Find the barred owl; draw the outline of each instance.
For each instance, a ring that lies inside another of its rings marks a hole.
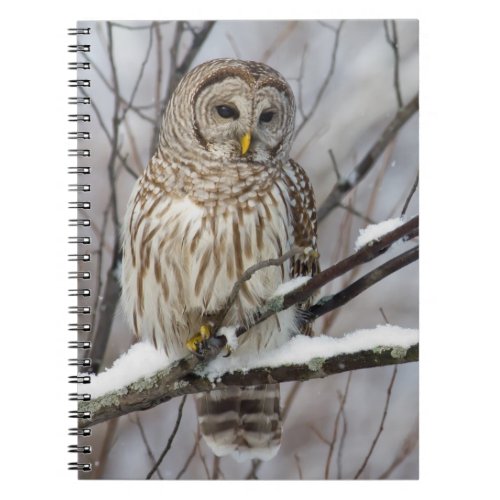
[[[294,128],[295,112],[294,96],[285,79],[274,69],[262,63],[219,58],[200,65],[185,75],[171,97],[162,122],[158,147],[143,175],[137,182],[129,200],[124,225],[122,280],[124,310],[135,335],[163,349],[172,360],[186,355],[189,341],[224,305],[235,281],[252,264],[281,255],[293,246],[316,247],[316,217],[313,191],[305,171],[289,157]],[[228,388],[196,395],[198,416],[202,435],[215,454],[221,456],[231,454],[239,461],[253,458],[268,459],[275,455],[280,445],[282,428],[279,399],[279,385]],[[245,324],[281,283],[293,277],[317,273],[317,252],[292,258],[281,266],[263,268],[242,286],[238,297],[224,322],[229,325]],[[298,308],[291,308],[250,329],[240,340],[234,356],[258,357],[261,351],[277,347],[298,332]]]

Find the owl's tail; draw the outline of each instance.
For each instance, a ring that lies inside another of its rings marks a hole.
[[[231,387],[200,394],[196,396],[198,416],[201,432],[207,444],[217,456],[223,456],[231,454],[239,462],[254,459],[268,460],[274,457],[279,449],[281,440],[282,426],[280,411],[280,391],[279,384],[268,384],[264,385],[245,387]]]

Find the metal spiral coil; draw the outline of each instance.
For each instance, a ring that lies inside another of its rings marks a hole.
[[[75,141],[76,147],[68,149],[68,157],[77,159],[78,165],[68,166],[68,173],[71,177],[71,181],[68,185],[68,191],[76,194],[76,200],[69,201],[70,213],[78,212],[78,218],[72,217],[68,221],[70,227],[76,227],[77,234],[69,236],[68,241],[71,250],[68,254],[68,261],[76,263],[77,269],[69,272],[70,282],[76,284],[68,290],[69,296],[76,297],[78,305],[69,307],[68,313],[76,320],[68,323],[68,332],[78,338],[69,341],[68,346],[73,355],[68,361],[69,366],[76,367],[76,373],[70,376],[68,382],[80,387],[91,383],[91,376],[81,372],[92,366],[92,360],[87,356],[92,346],[91,340],[87,339],[92,334],[91,307],[88,303],[92,291],[84,285],[91,277],[90,270],[86,269],[91,259],[90,254],[84,250],[91,242],[91,236],[83,233],[89,230],[91,203],[84,198],[91,189],[87,176],[91,173],[91,167],[87,163],[92,151],[88,145],[91,140],[90,130],[80,130],[91,122],[91,98],[87,96],[85,90],[92,85],[87,73],[91,68],[91,63],[86,60],[68,61],[68,69],[74,77],[68,80],[68,86],[76,91],[78,95],[69,97],[68,103],[72,109],[68,115],[68,121],[79,129],[68,131],[68,138],[71,142]],[[85,54],[90,52],[92,46],[88,42],[91,29],[86,27],[68,28],[68,34],[71,38],[71,42],[68,46],[68,52],[79,58],[86,59]],[[92,451],[91,446],[83,441],[91,435],[91,430],[78,427],[69,427],[69,435],[77,437],[78,443],[69,445],[68,452],[87,458]],[[89,473],[92,469],[92,464],[70,461],[68,465],[69,470]],[[86,391],[69,393],[69,401],[90,401],[91,395]],[[69,418],[79,420],[91,418],[90,412],[76,409],[69,412]],[[82,209],[87,212],[87,217],[80,217]]]

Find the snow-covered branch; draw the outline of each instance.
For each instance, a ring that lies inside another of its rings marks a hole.
[[[257,359],[246,359],[233,356],[226,358],[220,357],[210,363],[203,362],[198,365],[196,370],[180,378],[175,377],[177,363],[98,396],[89,401],[79,403],[79,412],[88,412],[89,418],[80,418],[80,427],[87,427],[135,411],[148,409],[178,396],[232,386],[254,385],[298,380],[303,381],[352,370],[418,361],[418,331],[384,324],[371,330],[360,330],[342,338],[297,336],[276,350],[265,353]],[[149,356],[157,363],[158,352],[151,346],[142,344],[139,350],[135,345],[135,353],[124,355],[116,369],[130,372],[141,357],[141,366],[149,370]],[[98,376],[91,386],[96,395],[106,386],[105,375],[114,371],[115,367]],[[99,377],[104,377],[104,384],[100,384]]]
[[[273,352],[270,358],[266,355],[258,357],[260,365],[245,363],[236,355],[231,357],[229,362],[218,356],[226,344],[237,343],[237,338],[255,325],[280,311],[305,301],[324,285],[359,265],[370,261],[381,255],[392,245],[401,240],[407,240],[418,235],[418,216],[405,223],[394,224],[395,228],[385,233],[374,228],[369,232],[374,238],[367,238],[366,243],[353,254],[310,279],[300,281],[295,288],[289,283],[279,289],[269,301],[254,314],[254,319],[249,325],[220,328],[205,344],[202,355],[190,354],[170,364],[164,354],[155,350],[149,352],[146,344],[134,345],[126,356],[126,362],[120,358],[110,370],[99,375],[97,385],[95,376],[90,385],[92,401],[81,401],[79,405],[80,425],[84,427],[133,411],[147,409],[180,395],[205,391],[224,385],[248,385],[323,377],[343,371],[417,360],[419,349],[415,347],[395,362],[392,357],[373,351],[376,346],[405,347],[399,338],[395,343],[393,337],[376,340],[377,344],[371,344],[377,337],[371,337],[367,343],[357,345],[354,351],[329,351],[324,343],[339,340],[323,337],[310,339],[302,336],[295,338],[291,342],[312,342],[303,346],[301,361]],[[418,247],[413,247],[372,270],[336,294],[323,297],[303,313],[304,321],[309,322],[346,303],[377,282],[416,260],[418,256]],[[217,377],[204,375],[202,369],[208,367],[219,369]],[[316,351],[309,349],[311,345],[323,347]],[[322,359],[320,370],[315,360]],[[281,361],[276,365],[276,358]]]

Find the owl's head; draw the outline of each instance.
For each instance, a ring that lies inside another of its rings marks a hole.
[[[175,91],[169,104],[163,126],[166,130],[166,143],[174,140],[179,141],[192,153],[193,148],[206,157],[207,153],[211,159],[225,160],[266,162],[273,159],[288,157],[293,133],[295,116],[295,103],[292,91],[284,78],[274,69],[262,63],[230,59],[218,59],[201,64],[185,75]],[[172,127],[176,124],[175,133]]]

